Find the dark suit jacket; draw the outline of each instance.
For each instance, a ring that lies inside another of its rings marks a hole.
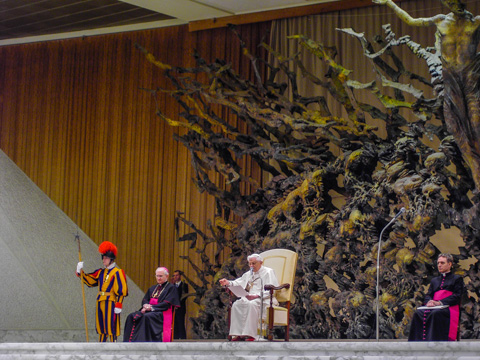
[[[188,285],[182,280],[177,288],[178,297],[180,300],[180,308],[177,308],[175,313],[174,336],[175,339],[186,339],[185,319],[186,311],[186,298],[181,298],[188,293]],[[173,285],[176,286],[176,284]]]

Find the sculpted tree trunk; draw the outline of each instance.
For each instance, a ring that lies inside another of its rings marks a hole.
[[[428,18],[413,18],[391,0],[372,0],[376,3],[387,5],[394,10],[403,21],[412,26],[431,26],[435,25],[437,29],[435,46],[442,65],[442,73],[444,90],[443,94],[443,114],[448,129],[454,137],[462,152],[464,158],[472,172],[477,192],[480,190],[480,57],[477,53],[478,46],[480,39],[480,16],[475,17],[469,12],[465,10],[465,5],[459,1],[442,1],[442,3],[450,9],[451,13],[445,15],[441,14]]]

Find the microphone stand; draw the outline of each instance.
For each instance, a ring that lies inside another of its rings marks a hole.
[[[382,238],[384,232],[390,225],[394,223],[399,216],[405,212],[405,208],[403,206],[400,211],[397,214],[382,230],[379,237],[378,249],[377,253],[376,280],[376,339],[377,343],[379,340],[379,289],[380,261],[380,254]]]
[[[261,305],[260,303],[261,308],[260,317],[260,336],[258,340],[259,341],[264,341],[263,332],[263,310],[264,306],[263,301],[263,291],[264,289],[263,280],[260,276],[261,285],[260,296]]]

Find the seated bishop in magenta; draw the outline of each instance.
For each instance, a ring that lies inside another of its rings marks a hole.
[[[124,342],[170,342],[172,337],[173,310],[180,306],[177,290],[175,286],[167,281],[169,277],[168,269],[164,267],[158,267],[155,272],[157,284],[148,289],[142,301],[142,308],[138,311],[129,314],[126,320],[124,332]]]

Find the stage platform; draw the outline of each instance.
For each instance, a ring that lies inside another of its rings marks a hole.
[[[98,343],[94,342],[86,343],[0,343],[0,359],[14,360],[19,359],[47,359],[51,360],[78,359],[126,360],[147,359],[189,360],[222,360],[226,359],[251,360],[257,359],[268,360],[286,359],[305,360],[341,360],[420,359],[457,359],[461,360],[474,359],[480,359],[480,341],[442,342],[421,342],[413,343],[405,341],[345,341],[301,341],[279,342],[238,342],[216,341],[185,341],[169,343]]]

